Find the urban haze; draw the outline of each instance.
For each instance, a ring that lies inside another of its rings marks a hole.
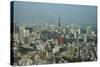
[[[97,61],[97,7],[95,6],[81,5],[63,4],[46,3],[30,2],[17,1],[13,1],[12,3],[13,9],[13,18],[11,19],[13,23],[13,27],[11,35],[12,35],[11,44],[11,55],[12,61],[11,59],[11,64],[15,66],[20,66],[35,65],[48,64],[65,63],[80,62]]]

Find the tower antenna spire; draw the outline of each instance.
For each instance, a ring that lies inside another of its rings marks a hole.
[[[58,15],[58,26],[61,26],[60,19],[60,15]]]

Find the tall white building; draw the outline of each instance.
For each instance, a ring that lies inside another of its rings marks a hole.
[[[24,39],[27,39],[23,41],[26,42],[28,44],[32,43],[31,42],[31,37],[29,31],[30,30],[25,30],[24,33]]]
[[[88,33],[86,34],[90,34],[91,28],[90,26],[87,26],[86,32]]]
[[[24,33],[25,29],[24,25],[20,26],[19,27],[19,34],[18,35],[19,41],[24,42]]]
[[[83,34],[83,39],[84,43],[87,43],[87,34]]]

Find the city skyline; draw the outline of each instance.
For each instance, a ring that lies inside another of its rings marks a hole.
[[[15,2],[11,2],[11,65],[18,66],[37,65],[46,64],[67,63],[78,62],[97,61],[97,11],[96,13],[97,7],[95,6],[76,5],[60,4],[40,3],[32,2],[25,2],[13,1]]]

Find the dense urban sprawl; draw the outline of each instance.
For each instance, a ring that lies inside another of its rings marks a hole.
[[[40,24],[32,25],[27,25],[29,24],[23,25],[14,25],[13,37],[11,41],[11,47],[13,60],[13,65],[34,65],[47,64],[64,63],[74,62],[91,61],[96,61],[97,59],[97,34],[96,27],[94,26],[84,25],[82,28],[81,25],[70,24],[68,25],[61,25],[59,22],[58,25],[50,24],[38,25]]]

